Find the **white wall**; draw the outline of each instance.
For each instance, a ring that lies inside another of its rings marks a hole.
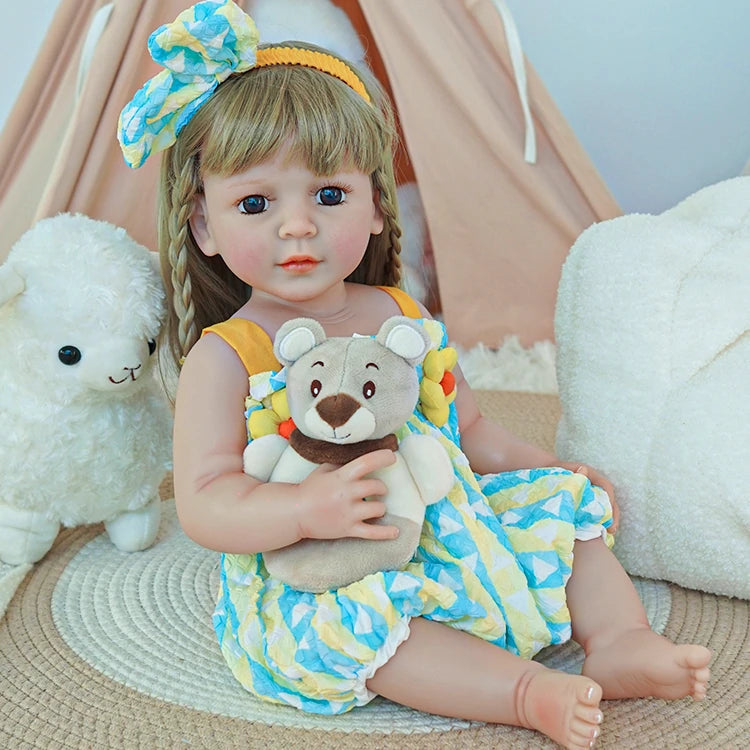
[[[44,36],[58,4],[57,0],[0,0],[0,15],[4,29],[2,46],[0,49],[0,127],[2,128],[40,47]]]
[[[507,0],[516,20],[526,53],[625,212],[659,212],[704,185],[739,174],[750,157],[750,2],[743,0]],[[56,0],[0,0],[5,32],[0,70],[0,127],[5,120],[56,7]]]
[[[515,18],[526,53],[625,212],[658,212],[705,185],[739,174],[750,157],[750,1],[738,0],[506,0]]]

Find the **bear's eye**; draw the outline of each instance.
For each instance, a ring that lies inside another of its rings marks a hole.
[[[60,348],[58,352],[58,359],[65,365],[71,366],[76,364],[81,360],[82,356],[81,351],[76,347],[71,345],[67,345]]]
[[[371,381],[369,381],[364,384],[362,391],[365,399],[369,399],[373,397],[375,393],[376,389],[375,384]]]
[[[310,386],[310,390],[313,397],[317,397],[321,391],[322,385],[319,380],[313,380]]]
[[[155,340],[148,340],[148,343],[149,355],[153,355],[156,349],[156,344]]]

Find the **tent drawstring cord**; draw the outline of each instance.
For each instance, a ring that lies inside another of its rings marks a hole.
[[[525,123],[525,143],[524,158],[527,163],[535,164],[537,159],[536,137],[534,125],[529,105],[524,55],[518,30],[510,10],[504,0],[492,0],[502,20],[504,26],[507,44],[515,77],[516,85]]]
[[[89,26],[83,45],[78,69],[76,85],[76,100],[80,97],[84,86],[96,47],[107,23],[115,3],[108,3],[96,11]]]

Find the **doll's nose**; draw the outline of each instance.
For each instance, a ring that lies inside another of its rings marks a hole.
[[[302,207],[297,209],[290,209],[284,217],[279,229],[279,235],[281,239],[297,239],[314,237],[317,233],[317,228],[307,211]]]

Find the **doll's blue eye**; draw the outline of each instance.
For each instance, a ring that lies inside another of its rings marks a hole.
[[[264,212],[268,207],[268,199],[261,195],[252,195],[243,199],[238,206],[241,213],[248,214],[256,214]]]
[[[335,186],[326,186],[317,191],[316,195],[316,199],[319,204],[329,206],[338,205],[345,202],[345,193],[343,189]]]
[[[58,352],[58,358],[62,364],[70,366],[77,364],[81,360],[82,356],[81,351],[76,347],[71,345],[67,345],[60,348]]]
[[[153,355],[156,349],[156,341],[154,340],[148,340],[148,343],[149,355]]]

